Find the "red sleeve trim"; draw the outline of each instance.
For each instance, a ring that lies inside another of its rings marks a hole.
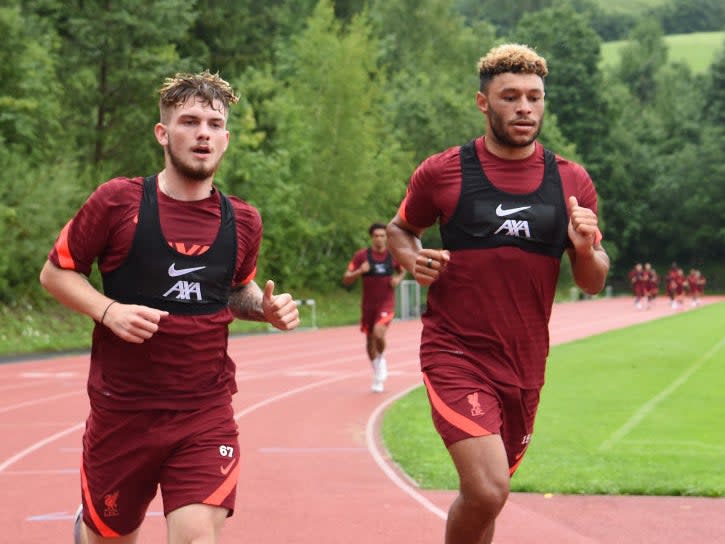
[[[403,219],[406,223],[410,223],[409,222],[407,218],[405,208],[407,201],[407,194],[406,196],[401,203],[399,208],[398,213],[401,219]]]
[[[58,259],[58,263],[61,268],[75,270],[75,263],[71,254],[68,242],[68,234],[71,223],[71,221],[69,221],[64,227],[61,232],[56,243],[56,248]]]
[[[252,271],[240,284],[241,285],[246,285],[253,281],[256,276],[257,270],[256,266]]]

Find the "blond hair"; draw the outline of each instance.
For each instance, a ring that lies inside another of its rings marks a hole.
[[[535,74],[543,78],[549,73],[546,60],[530,47],[520,44],[503,44],[492,49],[484,56],[479,59],[478,68],[481,92],[485,91],[490,81],[497,75],[505,73]]]
[[[206,105],[218,110],[226,116],[231,104],[236,104],[239,100],[229,83],[220,77],[218,73],[213,74],[206,70],[198,74],[184,73],[177,73],[172,77],[166,78],[159,90],[160,98],[159,104],[161,120],[164,122],[170,110],[184,104],[191,98],[199,99]]]

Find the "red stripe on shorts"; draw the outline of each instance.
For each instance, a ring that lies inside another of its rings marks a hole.
[[[224,500],[231,492],[237,482],[241,463],[237,461],[237,464],[224,481],[211,495],[202,501],[205,504],[215,506],[220,506]]]
[[[104,537],[120,537],[121,535],[110,528],[103,522],[94,507],[88,486],[87,479],[83,464],[81,464],[81,478],[83,494],[86,500],[85,508],[86,506],[89,514],[99,534]]]
[[[484,436],[492,434],[491,432],[469,419],[450,408],[436,393],[427,377],[423,372],[423,377],[433,408],[447,421],[452,425],[462,430],[472,436]]]

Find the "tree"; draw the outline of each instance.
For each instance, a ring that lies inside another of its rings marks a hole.
[[[510,32],[518,23],[523,15],[537,12],[551,5],[553,0],[522,0],[515,2],[511,2],[507,0],[456,0],[457,9],[470,21],[484,20],[492,22],[503,34]]]
[[[201,0],[196,2],[196,17],[188,36],[180,36],[177,42],[180,56],[198,58],[203,65],[214,71],[219,71],[229,78],[237,77],[246,69],[252,66],[261,66],[274,60],[277,45],[300,28],[300,21],[304,21],[312,12],[316,0],[269,0],[262,2],[251,0],[236,0],[232,2],[225,0]]]
[[[725,126],[725,42],[724,42],[714,59],[707,73],[704,88],[704,96],[705,118],[707,120],[715,126],[721,127]]]
[[[400,132],[399,139],[404,147],[413,151],[416,161],[442,149],[463,143],[481,132],[483,124],[481,116],[475,105],[475,95],[479,85],[476,65],[479,58],[494,42],[494,29],[489,25],[480,23],[474,26],[467,26],[463,17],[453,12],[450,2],[442,0],[375,0],[371,8],[371,17],[375,31],[382,44],[382,62],[390,75],[389,92],[394,98],[390,105],[394,125]]]
[[[30,14],[24,14],[16,2],[16,6],[0,7],[0,143],[13,149],[15,153],[27,155],[28,159],[43,160],[63,149],[59,119],[60,106],[59,102],[60,86],[55,74],[55,59],[53,55],[57,48],[57,40],[54,33],[44,31],[37,18]]]
[[[530,45],[546,58],[550,73],[546,79],[547,108],[557,115],[561,132],[569,140],[575,143],[579,153],[586,159],[606,135],[608,123],[606,105],[602,95],[602,76],[599,70],[600,52],[600,40],[583,15],[577,14],[569,3],[564,2],[532,14],[523,15],[512,36],[513,40]]]
[[[291,47],[280,52],[273,70],[252,72],[241,88],[256,94],[252,104],[243,102],[231,128],[240,134],[240,139],[234,139],[229,163],[224,172],[230,186],[260,208],[266,224],[263,261],[267,273],[293,286],[322,287],[337,284],[351,249],[366,240],[366,228],[374,220],[386,220],[392,216],[404,190],[404,182],[411,163],[392,137],[385,115],[384,75],[376,63],[379,49],[364,15],[355,16],[346,29],[337,21],[329,0],[322,0],[308,20],[305,28],[290,40]]]
[[[164,0],[151,3],[140,0],[89,2],[75,0],[65,3],[57,15],[57,23],[63,42],[59,71],[63,75],[66,117],[64,123],[69,138],[75,142],[79,157],[95,166],[100,176],[149,174],[157,165],[160,151],[153,137],[152,126],[158,115],[156,90],[164,77],[195,66],[192,61],[181,62],[173,44],[186,34],[194,18],[192,4],[178,0]]]
[[[719,31],[725,28],[725,3],[719,0],[671,0],[661,4],[657,4],[650,9],[650,17],[660,22],[666,34],[679,34],[708,31]]]
[[[629,43],[621,50],[618,76],[630,89],[634,96],[642,103],[646,103],[652,101],[654,97],[655,81],[656,75],[659,70],[667,61],[667,46],[664,41],[662,28],[656,20],[645,19],[634,28],[629,37]]]

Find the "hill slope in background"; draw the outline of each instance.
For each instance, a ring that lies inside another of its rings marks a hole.
[[[725,46],[725,32],[706,32],[686,34],[670,35],[663,37],[668,47],[668,61],[673,62],[683,62],[689,65],[694,73],[704,73],[713,61],[717,52]],[[626,40],[602,43],[602,65],[606,67],[613,67],[619,63],[621,50],[629,42]]]

